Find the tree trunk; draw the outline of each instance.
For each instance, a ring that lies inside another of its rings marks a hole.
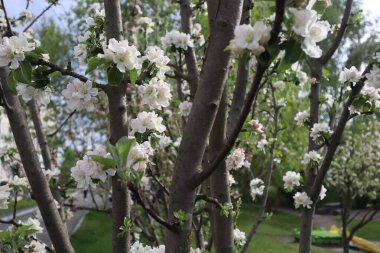
[[[192,181],[192,177],[200,170],[203,156],[207,143],[218,109],[219,103],[221,99],[227,77],[227,73],[230,56],[230,52],[224,51],[233,37],[233,32],[236,25],[240,19],[242,4],[241,0],[227,0],[225,1],[213,0],[208,1],[210,29],[210,38],[199,86],[194,100],[192,109],[187,122],[179,150],[174,172],[170,195],[169,221],[175,221],[174,213],[180,210],[191,215],[193,211],[196,190]],[[179,227],[178,232],[167,230],[166,239],[166,253],[189,253],[190,247],[191,219],[182,223]]]
[[[16,94],[10,90],[7,84],[6,79],[9,71],[5,68],[0,69],[1,86],[10,108],[6,108],[6,112],[8,117],[11,128],[22,163],[32,191],[40,211],[48,233],[56,252],[61,253],[75,253],[71,245],[67,231],[62,221],[58,211],[55,205],[53,197],[41,168],[28,126],[26,115],[24,110]]]
[[[216,252],[221,253],[234,253],[233,228],[233,220],[231,214],[227,217],[222,214],[220,208],[212,204],[213,228],[213,233]],[[227,103],[226,99],[227,93],[227,89],[225,88],[223,95],[210,137],[209,144],[209,156],[212,161],[224,146],[226,141],[226,123]],[[224,160],[219,166],[219,168],[210,176],[211,188],[211,195],[215,198],[222,204],[231,203],[230,194],[230,188],[228,182],[228,172]]]
[[[130,199],[129,192],[126,186],[116,174],[112,179],[112,248],[114,253],[124,253],[130,251],[130,235],[128,230],[124,236],[119,236],[120,228],[124,223],[125,218],[130,219]],[[117,86],[107,86],[106,91],[108,97],[109,107],[110,140],[110,144],[114,144],[122,137],[128,135],[126,95],[126,91],[127,81]],[[120,0],[104,0],[105,11],[106,15],[105,20],[106,32],[107,40],[114,38],[117,40],[121,40],[122,36],[122,24],[120,4]]]
[[[318,61],[314,61],[310,63],[311,69],[311,77],[316,79],[315,83],[311,84],[310,99],[310,131],[314,124],[319,122],[319,114],[320,92],[320,82],[322,75],[322,64]],[[316,205],[315,200],[310,209],[305,208],[302,212],[301,223],[300,238],[299,253],[311,253],[311,236],[313,224],[313,218],[315,210]],[[307,171],[305,190],[310,198],[311,191],[313,187],[318,170],[318,166],[312,165]],[[317,145],[309,135],[309,146],[308,151],[312,151],[317,149]]]
[[[26,104],[28,105],[35,130],[38,143],[41,150],[42,157],[45,170],[52,170],[52,161],[50,149],[46,136],[45,132],[43,131],[43,127],[38,106],[35,100],[31,100]],[[54,198],[57,201],[61,207],[59,210],[61,218],[64,219],[64,211],[62,198],[59,189],[57,185],[50,186],[50,188]]]

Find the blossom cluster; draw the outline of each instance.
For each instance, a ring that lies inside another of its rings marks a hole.
[[[240,245],[238,246],[243,246],[246,242],[246,237],[245,232],[241,231],[237,228],[236,227],[233,231],[233,236],[235,244]]]
[[[95,186],[97,181],[105,182],[108,176],[114,176],[116,171],[112,168],[105,168],[100,164],[91,159],[91,156],[95,156],[110,157],[110,155],[103,147],[99,147],[91,151],[88,151],[82,160],[77,161],[76,165],[71,168],[71,175],[77,183],[78,188],[88,189],[89,186]]]
[[[96,108],[94,104],[97,100],[96,96],[98,95],[98,90],[92,86],[92,81],[83,82],[78,79],[76,79],[67,85],[67,87],[62,92],[62,94],[67,100],[68,107],[73,110],[82,110],[84,109],[88,111],[92,111]]]
[[[19,35],[15,36],[8,37],[4,37],[0,45],[0,67],[8,66],[10,63],[10,69],[15,69],[19,68],[21,62],[25,60],[25,52],[29,52],[34,50],[36,45],[35,42],[30,42],[24,33],[20,33]]]
[[[300,173],[292,171],[287,171],[285,175],[283,177],[284,184],[284,188],[289,191],[291,191],[296,187],[300,186],[300,181],[301,177]]]
[[[264,45],[269,41],[270,37],[270,28],[261,21],[257,21],[253,27],[250,25],[244,24],[236,26],[234,32],[234,39],[230,43],[230,47],[233,52],[238,52],[242,50],[247,50],[252,52],[256,55],[259,55],[265,51]]]
[[[309,9],[304,9],[300,10],[293,8],[288,9],[290,10],[294,17],[294,21],[293,32],[302,37],[303,37],[302,49],[306,54],[312,58],[319,58],[322,56],[322,52],[321,48],[316,44],[326,39],[329,32],[330,32],[331,28],[330,24],[326,21],[320,21],[318,14],[315,10]]]
[[[263,192],[265,188],[264,183],[261,179],[257,178],[255,178],[250,181],[250,191],[253,202],[254,201],[256,200],[257,196],[259,196],[263,195]]]
[[[177,49],[181,49],[186,51],[189,47],[194,47],[194,43],[192,39],[190,34],[183,33],[175,30],[174,30],[165,34],[165,35],[161,40],[162,44],[164,48],[168,48],[173,47]]]
[[[315,123],[311,129],[310,135],[315,142],[321,142],[326,136],[327,135],[332,133],[332,131],[328,125],[327,123]]]
[[[304,125],[309,121],[310,117],[310,113],[307,111],[302,111],[297,113],[294,119],[296,122],[297,126],[302,126]]]
[[[50,102],[51,90],[48,86],[44,89],[36,88],[32,86],[26,84],[20,83],[18,83],[16,87],[17,92],[19,96],[21,96],[24,101],[28,102],[33,99],[39,104],[47,105]]]

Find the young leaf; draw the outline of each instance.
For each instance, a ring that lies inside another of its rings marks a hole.
[[[136,83],[138,74],[137,75],[137,71],[138,70],[134,69],[129,72],[131,84],[134,85]]]
[[[108,83],[112,85],[118,85],[123,81],[124,77],[124,73],[120,72],[116,67],[111,67],[107,72]]]
[[[8,86],[11,90],[15,92],[16,90],[17,82],[14,78],[14,71],[13,71],[9,72],[9,73],[6,79],[7,81]]]
[[[95,57],[91,58],[88,62],[88,67],[85,73],[87,74],[92,72],[99,66],[103,64],[104,64],[104,59],[102,58]]]
[[[22,83],[29,84],[31,83],[32,75],[32,67],[31,63],[27,61],[24,61],[20,63],[20,67],[14,71],[14,79],[19,82]]]

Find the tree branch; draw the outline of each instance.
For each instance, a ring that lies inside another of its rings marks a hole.
[[[23,32],[25,32],[30,28],[32,27],[35,22],[45,14],[45,12],[46,12],[54,5],[58,2],[58,0],[54,0],[51,4],[46,7],[39,15],[34,18],[35,19],[31,21],[31,23],[24,28]]]
[[[51,137],[52,137],[56,135],[63,127],[69,120],[77,111],[75,110],[71,112],[58,127],[54,132],[50,133],[46,136]]]
[[[127,185],[131,192],[133,193],[136,200],[141,206],[148,215],[149,215],[160,224],[170,230],[175,231],[177,230],[177,223],[172,223],[168,222],[161,217],[151,209],[148,207],[146,205],[142,199],[136,186],[130,182]]]
[[[340,44],[342,40],[348,25],[349,17],[350,17],[353,0],[347,0],[346,3],[345,9],[341,22],[337,35],[334,40],[332,44],[328,50],[326,52],[320,59],[322,65],[325,65],[331,58],[336,51]]]

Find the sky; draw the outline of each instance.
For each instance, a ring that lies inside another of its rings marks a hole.
[[[71,5],[75,4],[75,0],[59,0],[59,5],[51,8],[45,16],[51,17],[57,20],[60,15],[62,15],[69,10]],[[380,0],[360,0],[363,4],[363,9],[365,14],[369,13],[369,15],[373,18],[377,17],[380,18],[380,12],[379,14],[380,6]],[[9,12],[10,16],[16,16],[25,9],[26,0],[4,0],[5,4],[8,12]],[[49,4],[44,0],[31,0],[30,11],[36,15],[37,15]]]

